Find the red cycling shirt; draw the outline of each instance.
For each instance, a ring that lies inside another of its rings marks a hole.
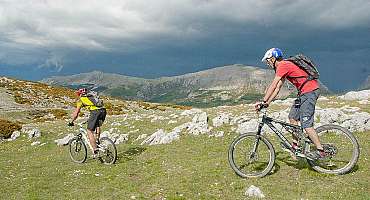
[[[284,61],[284,60],[279,62],[276,68],[276,76],[281,77],[283,78],[281,79],[288,79],[295,87],[299,89],[306,80],[306,78],[308,75],[305,71],[301,69],[290,61]],[[301,90],[301,94],[307,93],[319,88],[319,84],[317,80],[311,80],[306,83]],[[306,76],[303,78],[292,78],[295,77],[299,77],[301,76]]]

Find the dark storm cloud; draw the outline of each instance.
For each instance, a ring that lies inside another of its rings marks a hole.
[[[129,1],[97,0],[35,1],[9,0],[0,2],[0,49],[0,72],[10,74],[13,69],[16,76],[22,68],[33,69],[24,78],[40,78],[53,74],[67,74],[98,70],[145,77],[169,76],[227,64],[240,63],[254,65],[261,65],[259,61],[265,50],[274,46],[282,48],[288,56],[302,51],[319,61],[324,81],[330,87],[336,89],[344,89],[356,87],[365,76],[364,71],[370,67],[368,55],[370,50],[370,2],[366,0],[350,1],[306,1],[282,0],[278,1],[240,0],[179,0],[175,1],[157,0],[141,0]],[[339,87],[338,81],[347,81],[351,79],[350,83]]]

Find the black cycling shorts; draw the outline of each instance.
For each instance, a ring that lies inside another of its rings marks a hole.
[[[90,116],[88,122],[87,129],[94,132],[95,131],[97,127],[101,127],[104,121],[105,121],[106,115],[106,109],[104,108],[100,108],[102,109],[94,110],[90,111]]]

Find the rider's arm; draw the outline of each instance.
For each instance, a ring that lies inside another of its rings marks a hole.
[[[271,98],[271,100],[277,95],[273,96],[275,92],[275,91],[278,87],[279,83],[280,83],[282,78],[279,76],[275,76],[274,80],[273,80],[268,89],[263,99],[263,101],[268,103]],[[277,89],[280,90],[280,89],[281,88]],[[282,86],[282,83],[281,84]]]
[[[76,120],[80,112],[81,108],[80,106],[77,106],[72,115],[72,123]]]
[[[280,79],[278,83],[276,88],[275,89],[273,93],[270,97],[266,102],[268,104],[270,104],[275,98],[278,94],[280,90],[283,85],[284,81],[283,79]]]

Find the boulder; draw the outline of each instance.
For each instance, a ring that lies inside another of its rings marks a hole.
[[[367,131],[370,130],[370,114],[366,112],[357,112],[352,115],[351,115],[349,119],[345,120],[341,125],[342,126],[349,129],[352,132],[356,131],[361,132]]]
[[[129,137],[129,134],[124,134],[114,133],[110,131],[105,131],[99,136],[102,137],[108,137],[110,139],[117,145],[124,142],[128,141]]]
[[[349,112],[352,113],[357,112],[361,110],[359,107],[351,107],[347,105],[342,107],[339,109],[345,112]]]
[[[137,139],[134,140],[136,141],[141,140],[147,137],[147,134],[143,134],[141,136],[140,134],[137,138]]]
[[[369,100],[370,98],[370,90],[364,90],[360,91],[353,91],[349,92],[344,95],[338,97],[339,99],[346,100]]]
[[[218,131],[215,133],[208,136],[210,137],[223,137],[224,135],[224,131]]]
[[[29,139],[34,138],[36,138],[41,137],[41,133],[39,129],[35,128],[33,128],[33,129],[25,131],[24,133],[27,134]]]
[[[316,120],[320,120],[320,123],[325,124],[336,123],[340,123],[348,119],[350,117],[342,111],[342,110],[334,108],[328,108],[326,109],[316,110],[315,114],[315,118]]]
[[[18,136],[19,138],[21,134],[20,131],[14,131],[11,136],[8,140],[8,141],[12,141],[18,138]]]
[[[212,119],[212,122],[214,127],[219,127],[223,125],[224,124],[228,124],[230,121],[230,116],[229,114],[221,113],[216,117]]]
[[[360,104],[365,105],[369,104],[370,101],[368,100],[361,100],[357,102]]]
[[[238,127],[236,131],[240,134],[242,134],[250,132],[256,132],[258,127],[259,122],[258,119],[253,119],[248,121],[247,121],[240,124],[238,124]]]
[[[31,142],[31,146],[35,146],[41,144],[41,142],[40,141],[36,141],[32,143]]]
[[[142,145],[147,144],[151,145],[164,144],[170,143],[175,140],[178,140],[180,136],[180,132],[173,131],[169,133],[167,133],[162,129],[160,129],[145,139],[141,144]]]
[[[208,117],[206,113],[207,112],[203,112],[199,114],[196,114],[193,118],[191,123],[186,125],[188,125],[187,129],[188,128],[189,133],[193,135],[197,135],[202,134],[209,133],[210,130],[208,128]]]
[[[246,190],[245,195],[245,196],[249,197],[264,198],[265,196],[259,188],[253,185],[252,185]]]
[[[72,134],[69,134],[63,138],[59,139],[53,141],[56,142],[58,146],[60,146],[67,145],[71,139],[75,137],[75,135],[71,133]]]

